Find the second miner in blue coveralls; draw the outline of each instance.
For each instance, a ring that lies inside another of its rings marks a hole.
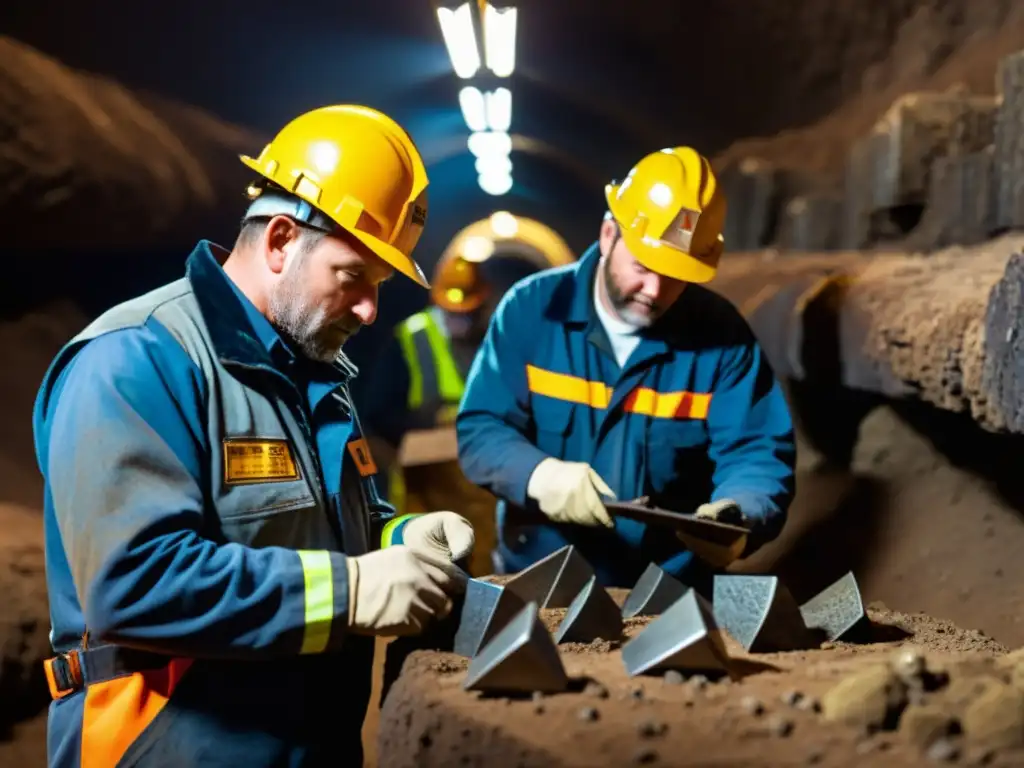
[[[630,501],[647,495],[656,506],[749,527],[747,554],[779,534],[794,490],[795,446],[791,416],[782,391],[747,323],[727,300],[701,285],[713,279],[722,253],[726,201],[707,159],[689,147],[676,147],[646,155],[621,182],[606,186],[607,211],[598,239],[575,264],[529,277],[516,285],[498,306],[470,372],[457,423],[460,459],[466,477],[499,497],[497,561],[504,572],[519,571],[569,543],[575,545],[607,585],[631,586],[651,561],[697,587],[713,568],[729,564],[719,558],[699,559],[666,529],[608,515],[602,495]]]

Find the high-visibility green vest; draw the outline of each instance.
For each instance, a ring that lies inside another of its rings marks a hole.
[[[453,422],[465,388],[465,383],[451,350],[449,337],[438,308],[432,307],[408,317],[396,327],[396,333],[409,373],[408,409],[413,423],[439,426]],[[405,502],[405,487],[400,467],[396,465],[391,468],[389,483],[389,501],[402,513]]]

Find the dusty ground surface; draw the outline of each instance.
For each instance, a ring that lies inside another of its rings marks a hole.
[[[629,679],[623,669],[618,644],[604,642],[563,648],[562,659],[576,690],[562,694],[511,699],[461,690],[467,660],[452,654],[423,651],[412,655],[382,712],[379,766],[463,766],[786,765],[856,766],[932,764],[939,756],[956,756],[993,765],[1019,765],[1024,758],[1024,720],[1016,720],[1016,729],[988,727],[983,722],[987,707],[1024,706],[1024,696],[1015,685],[1017,658],[1004,658],[1005,647],[985,636],[924,615],[906,615],[876,605],[869,609],[875,641],[865,645],[826,643],[820,650],[750,655],[726,638],[734,673],[718,682],[672,672]],[[542,618],[551,631],[561,619],[562,611],[544,611]],[[638,618],[627,622],[626,638],[636,635],[648,621]],[[927,675],[909,668],[923,656]],[[620,602],[625,592],[612,593]]]

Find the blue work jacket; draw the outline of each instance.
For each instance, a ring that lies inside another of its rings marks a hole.
[[[571,542],[594,567],[602,584],[630,587],[651,561],[684,580],[708,570],[667,530],[618,517],[614,530],[573,525],[539,524],[519,510],[539,511],[526,492],[533,469],[546,457],[589,463],[622,501],[648,496],[660,507],[691,514],[702,503],[726,498],[735,500],[752,523],[750,551],[779,533],[794,491],[795,442],[791,417],[785,397],[747,323],[727,300],[701,285],[688,285],[677,303],[648,331],[621,369],[593,306],[593,287],[600,256],[595,243],[577,263],[522,279],[503,299],[492,318],[486,338],[472,366],[457,420],[460,461],[466,478],[497,495],[498,551],[507,571],[520,570]]]
[[[299,359],[220,268],[226,250],[202,241],[189,259],[186,277],[107,311],[59,352],[42,385],[33,415],[37,457],[45,482],[44,525],[53,648],[81,680],[51,679],[48,749],[50,766],[287,765],[359,764],[361,723],[369,698],[373,639],[348,633],[349,593],[346,558],[400,540],[400,522],[376,494],[373,463],[347,389],[355,368],[342,356],[334,366]]]

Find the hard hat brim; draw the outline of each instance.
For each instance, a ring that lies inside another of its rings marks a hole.
[[[617,193],[619,188],[618,184],[608,184],[605,189],[606,201],[610,212],[619,226],[622,238],[630,252],[638,262],[646,268],[663,276],[691,283],[705,283],[713,279],[717,271],[717,261],[713,264],[706,263],[676,248],[647,241],[630,228],[622,219]]]
[[[718,265],[704,262],[674,247],[647,240],[626,229],[622,229],[622,238],[630,252],[638,262],[646,268],[662,276],[690,283],[706,283],[712,280],[717,272]]]
[[[335,221],[338,227],[348,232],[366,246],[379,257],[402,274],[411,279],[422,287],[429,289],[430,284],[422,270],[414,260],[389,244],[378,238],[353,228],[346,227]],[[267,175],[256,160],[248,156],[240,155],[239,158],[245,166],[274,183],[279,183],[274,179]],[[310,205],[316,206],[315,202],[307,200]],[[302,195],[295,195],[304,199]]]

